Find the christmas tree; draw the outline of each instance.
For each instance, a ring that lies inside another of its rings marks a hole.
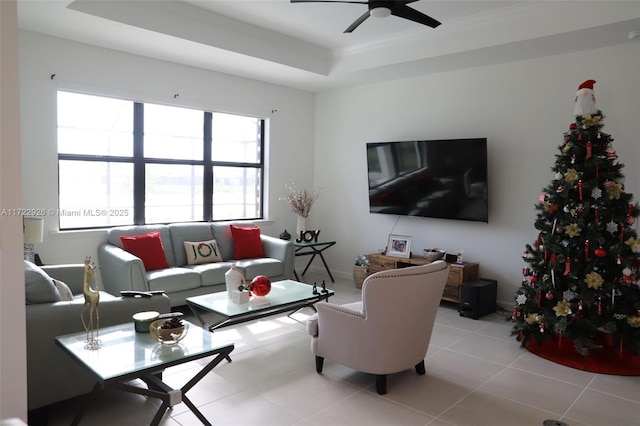
[[[640,208],[632,203],[632,195],[625,192],[622,168],[612,144],[613,138],[602,131],[604,115],[597,107],[593,90],[594,80],[588,80],[579,86],[575,106],[575,122],[571,123],[552,168],[553,178],[535,206],[537,217],[534,225],[538,232],[534,243],[527,244],[523,258],[527,266],[523,268],[524,279],[515,297],[515,305],[511,319],[514,323],[512,332],[523,345],[547,339],[572,342],[579,353],[587,356],[590,348],[598,348],[603,336],[621,352],[625,350],[636,354],[640,353],[640,288],[637,281],[640,263],[637,251],[640,247],[636,231],[633,227],[640,212]]]

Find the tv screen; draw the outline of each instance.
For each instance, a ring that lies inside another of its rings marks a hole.
[[[384,142],[371,142],[366,144],[368,173],[370,213],[377,213],[488,222],[487,138],[482,138],[469,139],[431,140]]]

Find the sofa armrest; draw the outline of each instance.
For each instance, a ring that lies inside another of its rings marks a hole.
[[[62,264],[60,265],[46,265],[41,267],[50,277],[63,282],[68,286],[73,294],[81,294],[83,290],[85,268],[84,264]]]
[[[261,237],[265,257],[281,260],[284,266],[284,275],[289,279],[294,279],[294,247],[291,241],[284,240],[262,234]]]
[[[121,290],[149,291],[149,286],[145,268],[141,259],[134,255],[116,246],[109,243],[103,243],[98,248],[98,255],[102,280],[104,288],[107,292],[113,295],[119,296]]]
[[[73,300],[50,303],[35,304],[27,305],[27,330],[28,338],[38,340],[42,338],[53,340],[56,336],[84,330],[80,315],[84,304],[84,299],[76,296]],[[129,322],[133,324],[132,315],[138,312],[151,310],[165,313],[171,310],[169,298],[165,295],[157,295],[152,297],[126,298],[121,297],[111,298],[107,295],[99,301],[98,306],[100,317],[99,328]],[[88,318],[88,311],[84,315]]]

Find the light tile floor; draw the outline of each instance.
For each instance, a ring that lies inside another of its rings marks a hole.
[[[460,317],[454,305],[444,304],[440,308],[426,360],[426,376],[418,376],[413,369],[390,376],[388,380],[388,393],[382,397],[375,392],[373,377],[325,360],[323,375],[315,373],[314,359],[309,347],[310,339],[305,330],[305,320],[313,311],[305,310],[293,315],[267,318],[216,331],[236,344],[231,363],[222,362],[187,394],[213,425],[296,425],[300,426],[329,425],[427,425],[431,426],[464,425],[474,426],[525,425],[540,426],[548,420],[561,421],[571,426],[590,425],[607,426],[640,425],[640,377],[628,377],[601,375],[568,368],[540,358],[522,349],[510,334],[511,325],[498,312],[476,320]],[[81,424],[94,425],[141,425],[149,422],[159,404],[157,400],[105,389],[91,404]],[[48,420],[51,425],[69,425],[78,406],[78,400],[69,400],[51,407]],[[338,279],[335,284],[327,282],[337,292],[331,302],[344,303],[359,300],[360,292],[351,279]],[[164,417],[162,425],[197,425],[201,424],[183,404],[178,404]],[[199,365],[191,363],[166,370],[164,378],[170,384],[178,388],[199,370]],[[310,271],[305,278],[306,282],[324,279],[324,275]]]

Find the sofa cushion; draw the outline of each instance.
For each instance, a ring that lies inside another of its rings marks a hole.
[[[160,238],[160,233],[156,231],[151,233],[131,236],[120,236],[124,250],[140,258],[145,266],[146,271],[151,271],[159,269],[164,269],[169,267],[165,254],[164,247]]]
[[[229,223],[220,222],[218,223],[211,223],[210,226],[212,231],[213,237],[217,242],[219,248],[220,248],[223,260],[232,260],[234,255],[234,248],[233,239],[230,228]]]
[[[41,268],[30,262],[25,260],[24,262],[25,286],[26,304],[31,304],[50,303],[57,302],[62,300],[60,293],[56,287],[52,278],[45,272]]]
[[[169,232],[173,249],[173,255],[176,263],[171,266],[184,266],[189,264],[187,259],[184,242],[200,242],[214,240],[214,238],[210,223],[204,222],[194,222],[192,223],[174,223],[167,225]],[[219,249],[220,247],[220,241],[216,239]]]
[[[201,287],[201,277],[197,272],[185,267],[169,267],[171,268],[157,270],[149,272],[147,274],[149,285],[149,290],[163,290],[167,293],[171,293],[179,291]]]
[[[208,286],[226,284],[225,275],[233,263],[222,261],[224,262],[211,263],[188,266],[191,269],[201,275],[201,286]]]
[[[208,241],[193,242],[187,241],[183,243],[186,255],[188,265],[194,265],[198,264],[220,262],[222,259],[216,240],[210,240]]]
[[[242,226],[230,225],[232,235],[235,249],[234,254],[234,259],[243,259],[264,257],[264,253],[260,234],[261,232],[259,227],[255,226]]]
[[[121,238],[121,236],[134,236],[158,231],[165,251],[165,256],[167,261],[170,266],[176,266],[176,260],[173,253],[173,247],[170,232],[168,225],[160,224],[154,225],[141,225],[121,226],[110,228],[107,232],[107,238],[108,242],[120,248],[124,248]],[[179,246],[180,251],[184,254],[184,248],[181,243]],[[209,239],[205,237],[201,240]]]
[[[253,259],[247,259],[236,262],[236,266],[242,271],[247,282],[251,281],[254,278],[259,275],[264,275],[268,277],[275,277],[284,274],[284,264],[279,260],[271,258],[257,258]]]

